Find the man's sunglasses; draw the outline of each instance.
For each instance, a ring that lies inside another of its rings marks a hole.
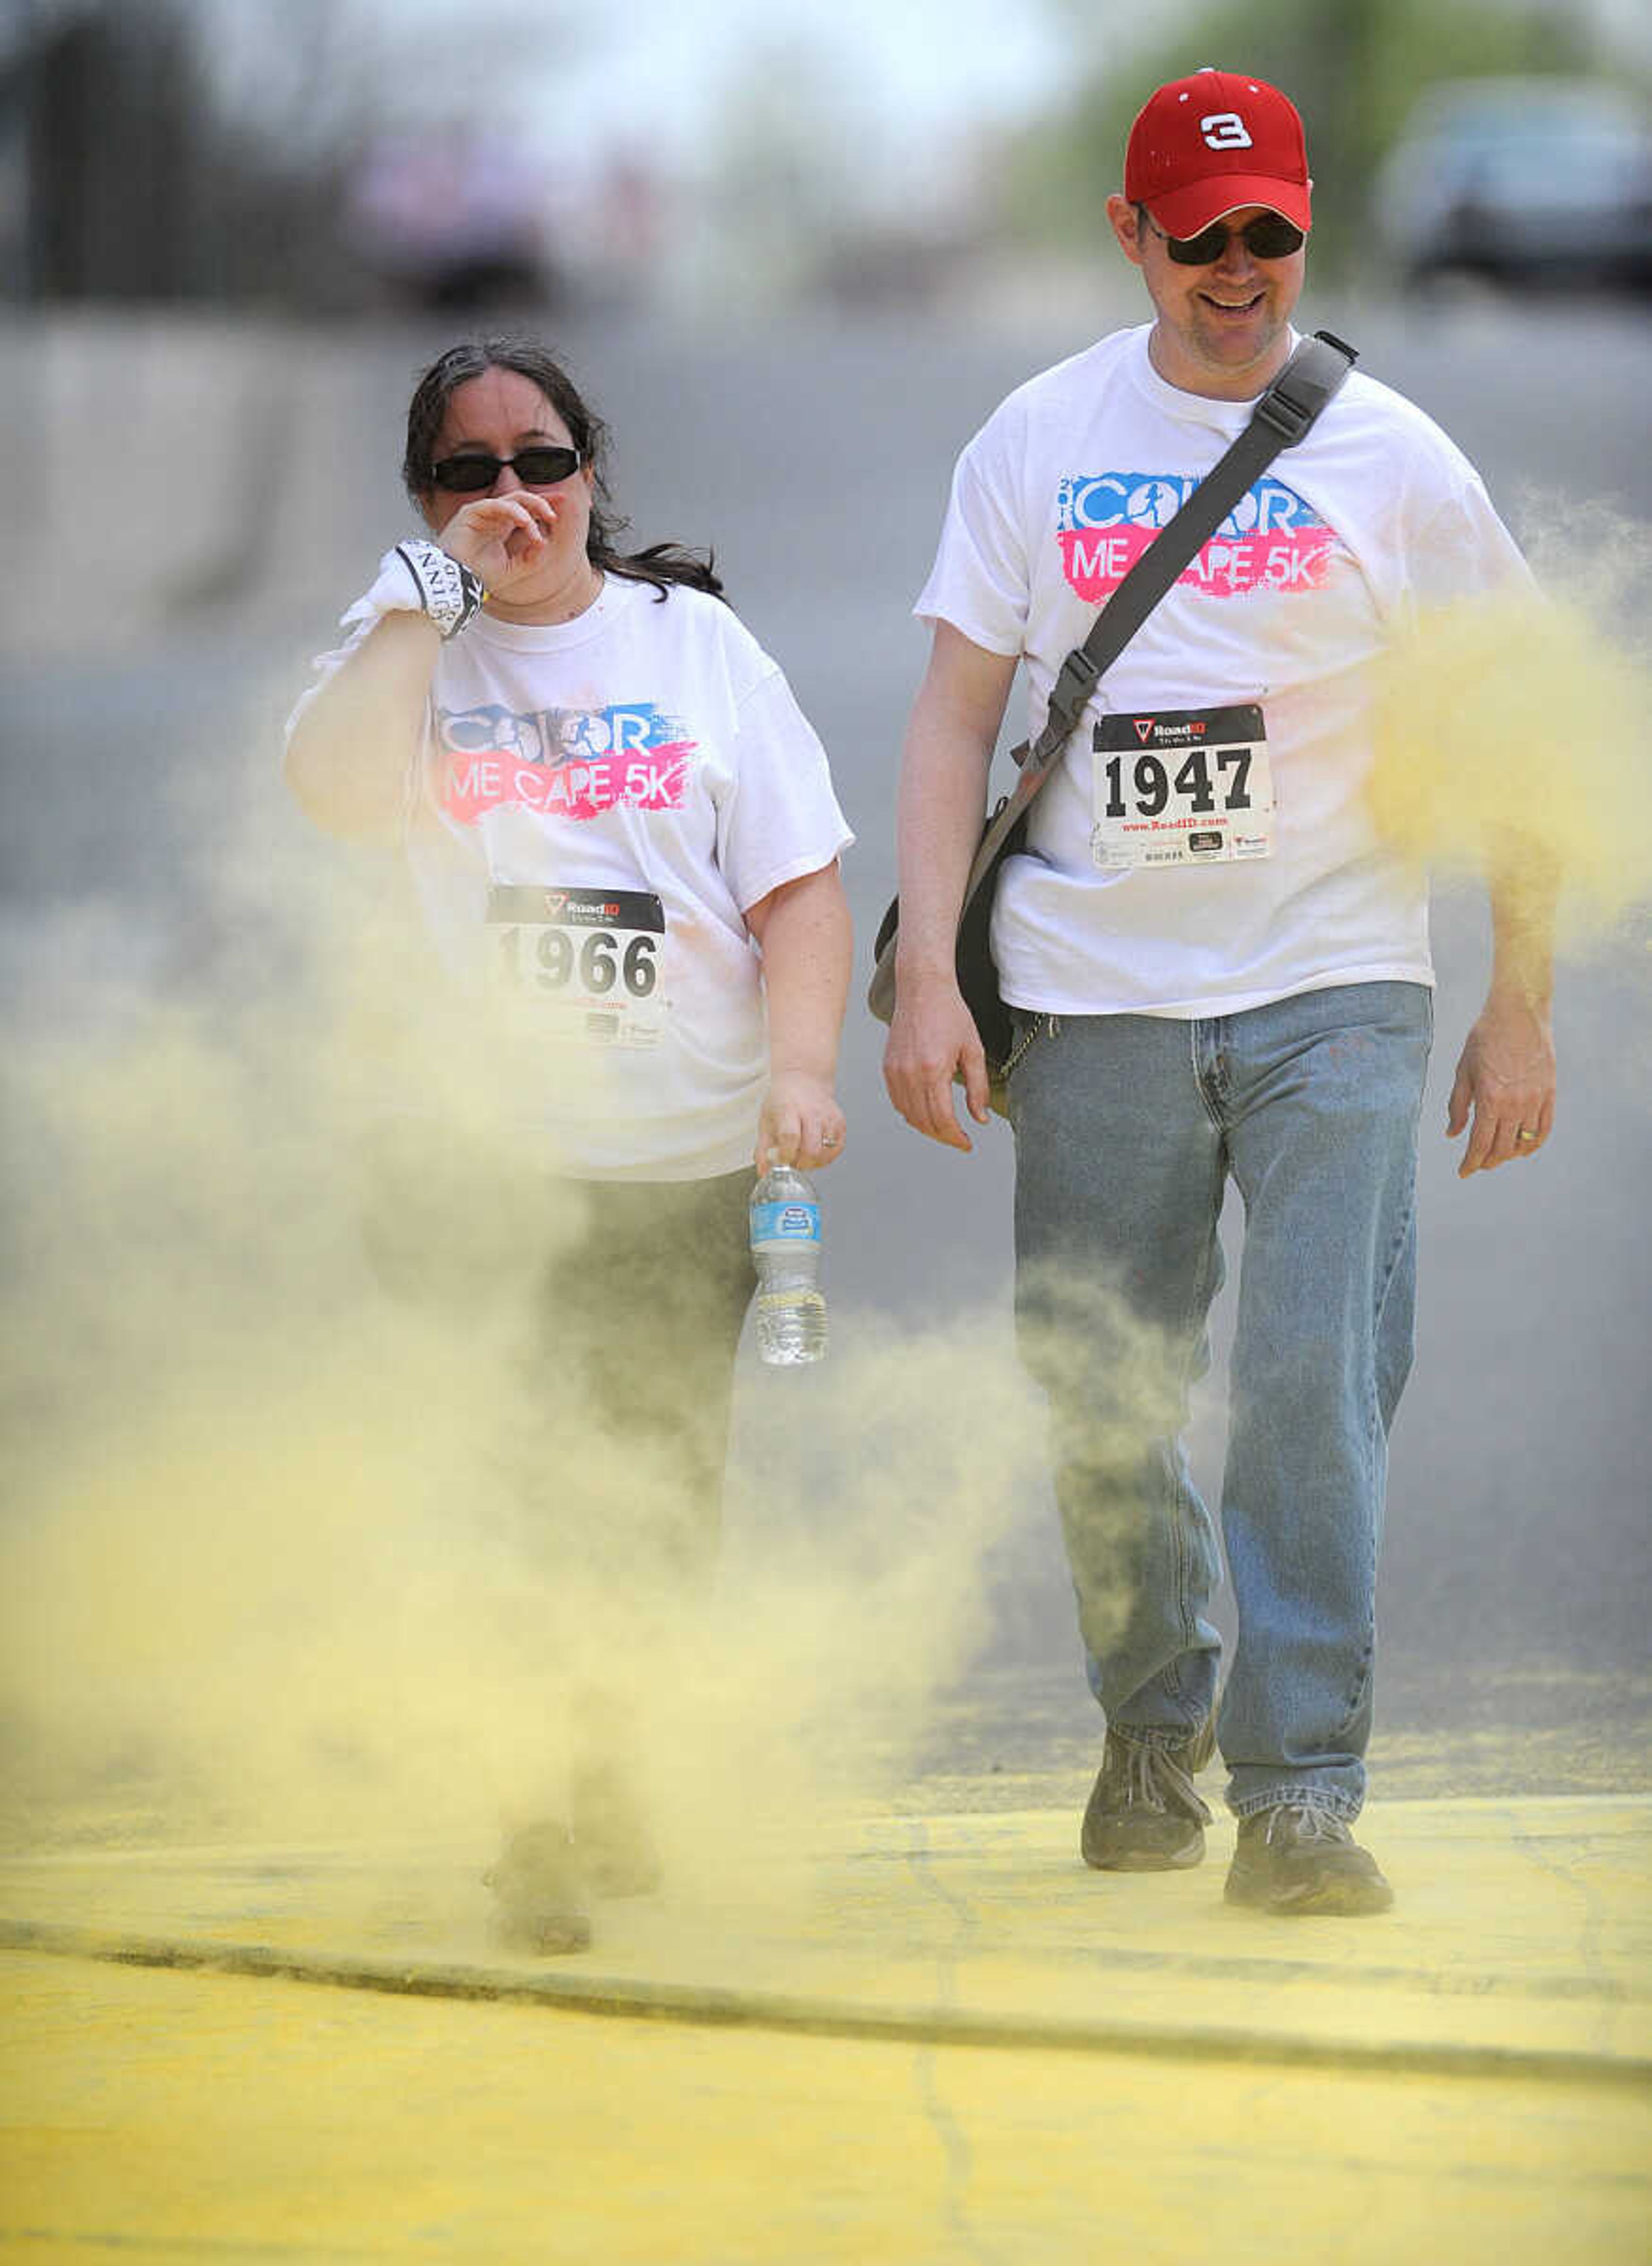
[[[1171,261],[1188,267],[1217,264],[1225,254],[1231,236],[1238,234],[1254,259],[1267,260],[1286,258],[1301,249],[1305,240],[1305,232],[1280,215],[1265,213],[1247,223],[1242,230],[1231,230],[1218,221],[1195,237],[1182,239],[1169,235],[1150,220],[1150,224],[1165,244]]]
[[[550,486],[568,479],[581,464],[581,453],[572,446],[547,445],[524,449],[507,459],[483,453],[457,455],[433,464],[430,475],[435,487],[454,493],[481,493],[492,488],[503,468],[511,467],[519,481],[526,486]]]

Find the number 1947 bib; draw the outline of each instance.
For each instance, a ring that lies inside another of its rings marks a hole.
[[[1197,865],[1267,857],[1273,852],[1275,800],[1261,705],[1244,704],[1208,710],[1105,715],[1093,727],[1093,861],[1103,870]]]
[[[652,892],[495,884],[489,891],[487,917],[489,961],[495,984],[507,1001],[536,1012],[543,1034],[593,1046],[654,1047],[661,1042],[669,1009],[661,987],[666,924],[661,898]]]

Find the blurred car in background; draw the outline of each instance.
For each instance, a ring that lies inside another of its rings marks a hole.
[[[342,218],[345,242],[381,287],[399,301],[437,311],[461,312],[498,305],[546,306],[560,297],[561,281],[551,243],[549,186],[542,166],[497,135],[454,125],[415,132],[384,135],[368,144],[348,186]]]
[[[1428,283],[1454,274],[1512,284],[1652,289],[1652,126],[1632,96],[1602,82],[1547,77],[1445,81],[1427,89],[1377,173],[1372,217],[1387,254],[1408,281]]]

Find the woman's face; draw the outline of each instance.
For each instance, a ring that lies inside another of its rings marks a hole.
[[[469,454],[508,459],[525,448],[551,444],[573,446],[573,435],[552,405],[532,382],[516,372],[494,367],[458,386],[451,396],[432,451],[432,462]],[[425,516],[438,537],[459,511],[482,495],[499,497],[527,492],[544,497],[554,509],[556,523],[533,578],[535,592],[512,587],[512,597],[519,603],[534,596],[542,581],[548,594],[585,568],[594,482],[592,468],[587,464],[559,482],[527,487],[508,464],[503,464],[490,488],[471,493],[457,493],[433,486],[420,500]]]

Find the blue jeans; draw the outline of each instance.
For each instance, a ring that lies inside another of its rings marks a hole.
[[[1217,1723],[1232,1809],[1241,1816],[1290,1798],[1352,1818],[1361,1808],[1371,1710],[1376,1576],[1390,1427],[1413,1355],[1415,1135],[1432,1030],[1432,994],[1413,983],[1378,983],[1321,989],[1224,1018],[1018,1016],[1008,1104],[1016,1139],[1017,1327],[1022,1358],[1049,1394],[1056,1492],[1093,1690],[1115,1728],[1152,1743],[1174,1743],[1201,1722],[1216,1699],[1220,1641],[1206,1616],[1219,1571],[1216,1535],[1181,1446],[1189,1388],[1209,1366],[1208,1311],[1224,1276],[1217,1226],[1229,1173],[1242,1195],[1246,1217],[1221,1514],[1239,1634]]]

